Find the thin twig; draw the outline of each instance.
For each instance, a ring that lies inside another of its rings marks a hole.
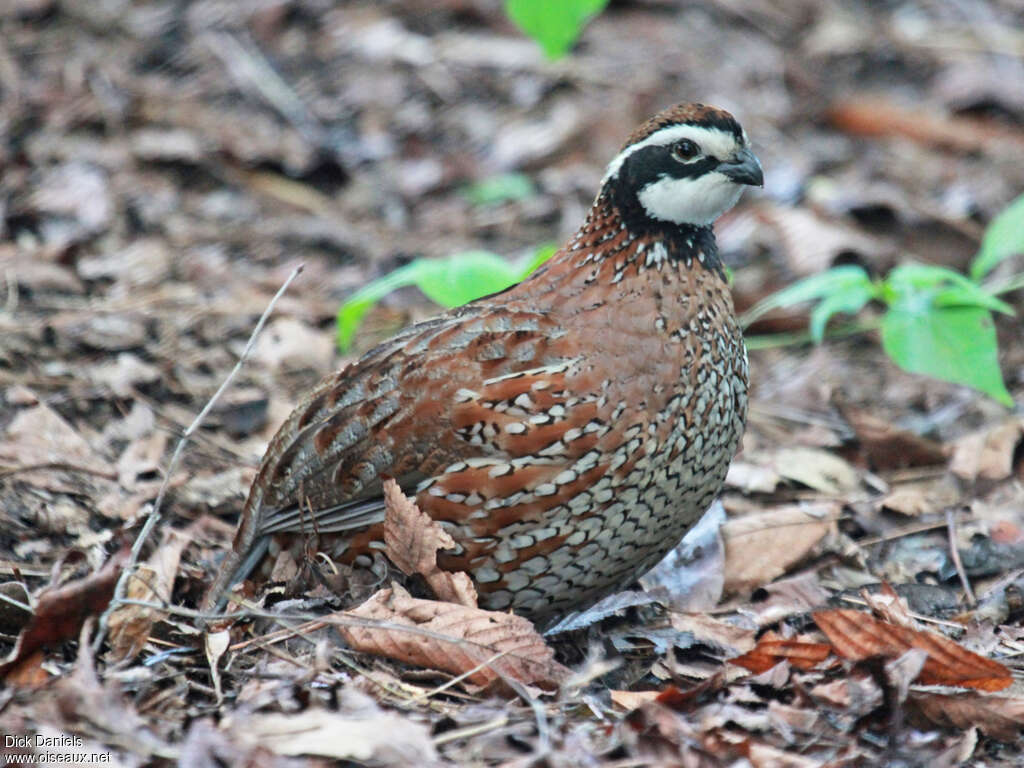
[[[510,720],[507,714],[503,714],[492,720],[481,724],[470,726],[464,728],[447,731],[436,737],[433,740],[435,746],[439,746],[457,740],[470,738],[508,725]]]
[[[492,657],[481,662],[474,667],[455,677],[449,680],[445,683],[431,690],[424,691],[410,699],[410,703],[417,703],[422,700],[432,697],[443,692],[464,680],[498,660],[506,655],[509,651],[501,651],[492,656]]]
[[[221,385],[183,434],[173,453],[152,508],[142,529],[133,544],[129,559],[118,580],[113,599],[101,617],[94,642],[94,651],[98,651],[106,635],[110,616],[124,601],[129,579],[137,566],[141,552],[160,519],[162,504],[171,479],[175,473],[183,451],[191,436],[201,425],[218,400],[244,365],[252,350],[258,337],[277,302],[303,269],[304,265],[300,264],[293,271],[268,304],[256,325],[238,361]]]
[[[23,473],[47,470],[54,470],[74,472],[92,475],[115,482],[118,478],[117,472],[107,472],[94,468],[67,462],[44,462],[42,463],[22,465],[0,468],[0,479]]]
[[[946,511],[946,521],[949,539],[949,543],[950,555],[965,592],[970,606],[973,607],[976,605],[976,598],[962,563],[958,549],[956,545],[956,524],[952,509],[948,508]]]

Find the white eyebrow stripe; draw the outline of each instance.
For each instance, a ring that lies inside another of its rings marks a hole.
[[[738,145],[736,138],[732,133],[718,128],[687,125],[675,125],[660,129],[641,141],[626,148],[615,157],[608,165],[601,184],[617,175],[622,165],[631,154],[648,146],[665,146],[685,138],[695,141],[701,148],[704,153],[723,159],[730,157],[736,152]]]

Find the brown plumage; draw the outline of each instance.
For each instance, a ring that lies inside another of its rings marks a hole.
[[[744,426],[747,386],[746,356],[709,222],[735,202],[742,184],[760,184],[762,174],[739,126],[728,113],[703,105],[681,104],[640,125],[611,165],[590,213],[578,232],[548,263],[519,285],[409,328],[321,383],[300,403],[271,442],[244,508],[233,544],[206,598],[206,609],[218,605],[229,587],[282,547],[301,557],[311,536],[321,551],[338,562],[360,565],[382,544],[382,477],[393,477],[457,542],[438,558],[443,568],[470,572],[485,608],[514,610],[537,620],[585,606],[637,578],[677,543],[717,495]]]

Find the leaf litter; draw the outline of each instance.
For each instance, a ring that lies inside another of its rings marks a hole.
[[[712,537],[684,542],[661,572],[547,636],[519,617],[476,609],[465,580],[435,568],[444,533],[398,497],[388,558],[442,601],[369,577],[366,599],[348,599],[324,561],[309,591],[288,592],[306,564],[283,564],[274,582],[244,586],[233,618],[204,630],[194,610],[213,573],[263,449],[292,403],[320,376],[341,366],[330,325],[343,298],[414,256],[440,257],[482,246],[513,256],[566,235],[582,214],[626,126],[685,92],[730,99],[765,160],[769,189],[721,222],[720,243],[735,272],[738,310],[798,276],[849,262],[881,275],[904,255],[962,271],[978,248],[982,229],[1024,186],[1020,165],[1008,162],[1024,133],[1003,33],[1020,27],[1012,8],[965,3],[962,13],[985,12],[987,37],[939,12],[901,3],[881,8],[698,5],[618,4],[593,20],[570,58],[549,65],[494,6],[352,3],[329,9],[301,0],[224,14],[217,4],[198,0],[182,10],[158,0],[121,7],[23,1],[0,24],[4,38],[0,205],[0,499],[0,637],[6,658],[1,717],[9,734],[72,735],[121,764],[312,765],[327,758],[381,764],[628,764],[875,765],[897,760],[1020,764],[1024,468],[1020,419],[973,392],[894,369],[871,336],[751,351],[753,416],[721,501],[725,522]],[[193,436],[168,484],[162,522],[110,623],[109,642],[94,653],[95,619],[107,608],[130,542],[155,501],[179,437],[233,367],[259,314],[297,262],[307,271],[285,298],[228,398]],[[434,309],[401,294],[372,309],[355,345],[361,350]],[[461,191],[506,169],[529,177],[534,195],[476,207]],[[1018,320],[998,318],[1002,365],[1011,394],[1022,401],[1024,360]],[[884,62],[885,77],[869,89],[861,76],[864,62]],[[723,50],[742,51],[729,67],[707,67]],[[801,331],[807,317],[792,312],[779,328]],[[1002,297],[1022,311],[1020,291]]]

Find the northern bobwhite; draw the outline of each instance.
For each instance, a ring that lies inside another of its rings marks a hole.
[[[456,540],[456,548],[439,554],[441,567],[473,576],[483,608],[513,610],[536,620],[585,606],[635,580],[676,545],[718,494],[745,425],[748,360],[710,225],[738,201],[743,185],[762,185],[762,170],[741,127],[727,111],[687,102],[666,110],[639,126],[607,168],[599,194],[579,231],[549,262],[516,286],[409,328],[319,384],[296,408],[272,440],[250,492],[232,546],[204,601],[207,611],[222,604],[227,589],[287,547],[300,560],[312,544],[337,562],[365,566],[382,543],[382,478],[391,477]]]

